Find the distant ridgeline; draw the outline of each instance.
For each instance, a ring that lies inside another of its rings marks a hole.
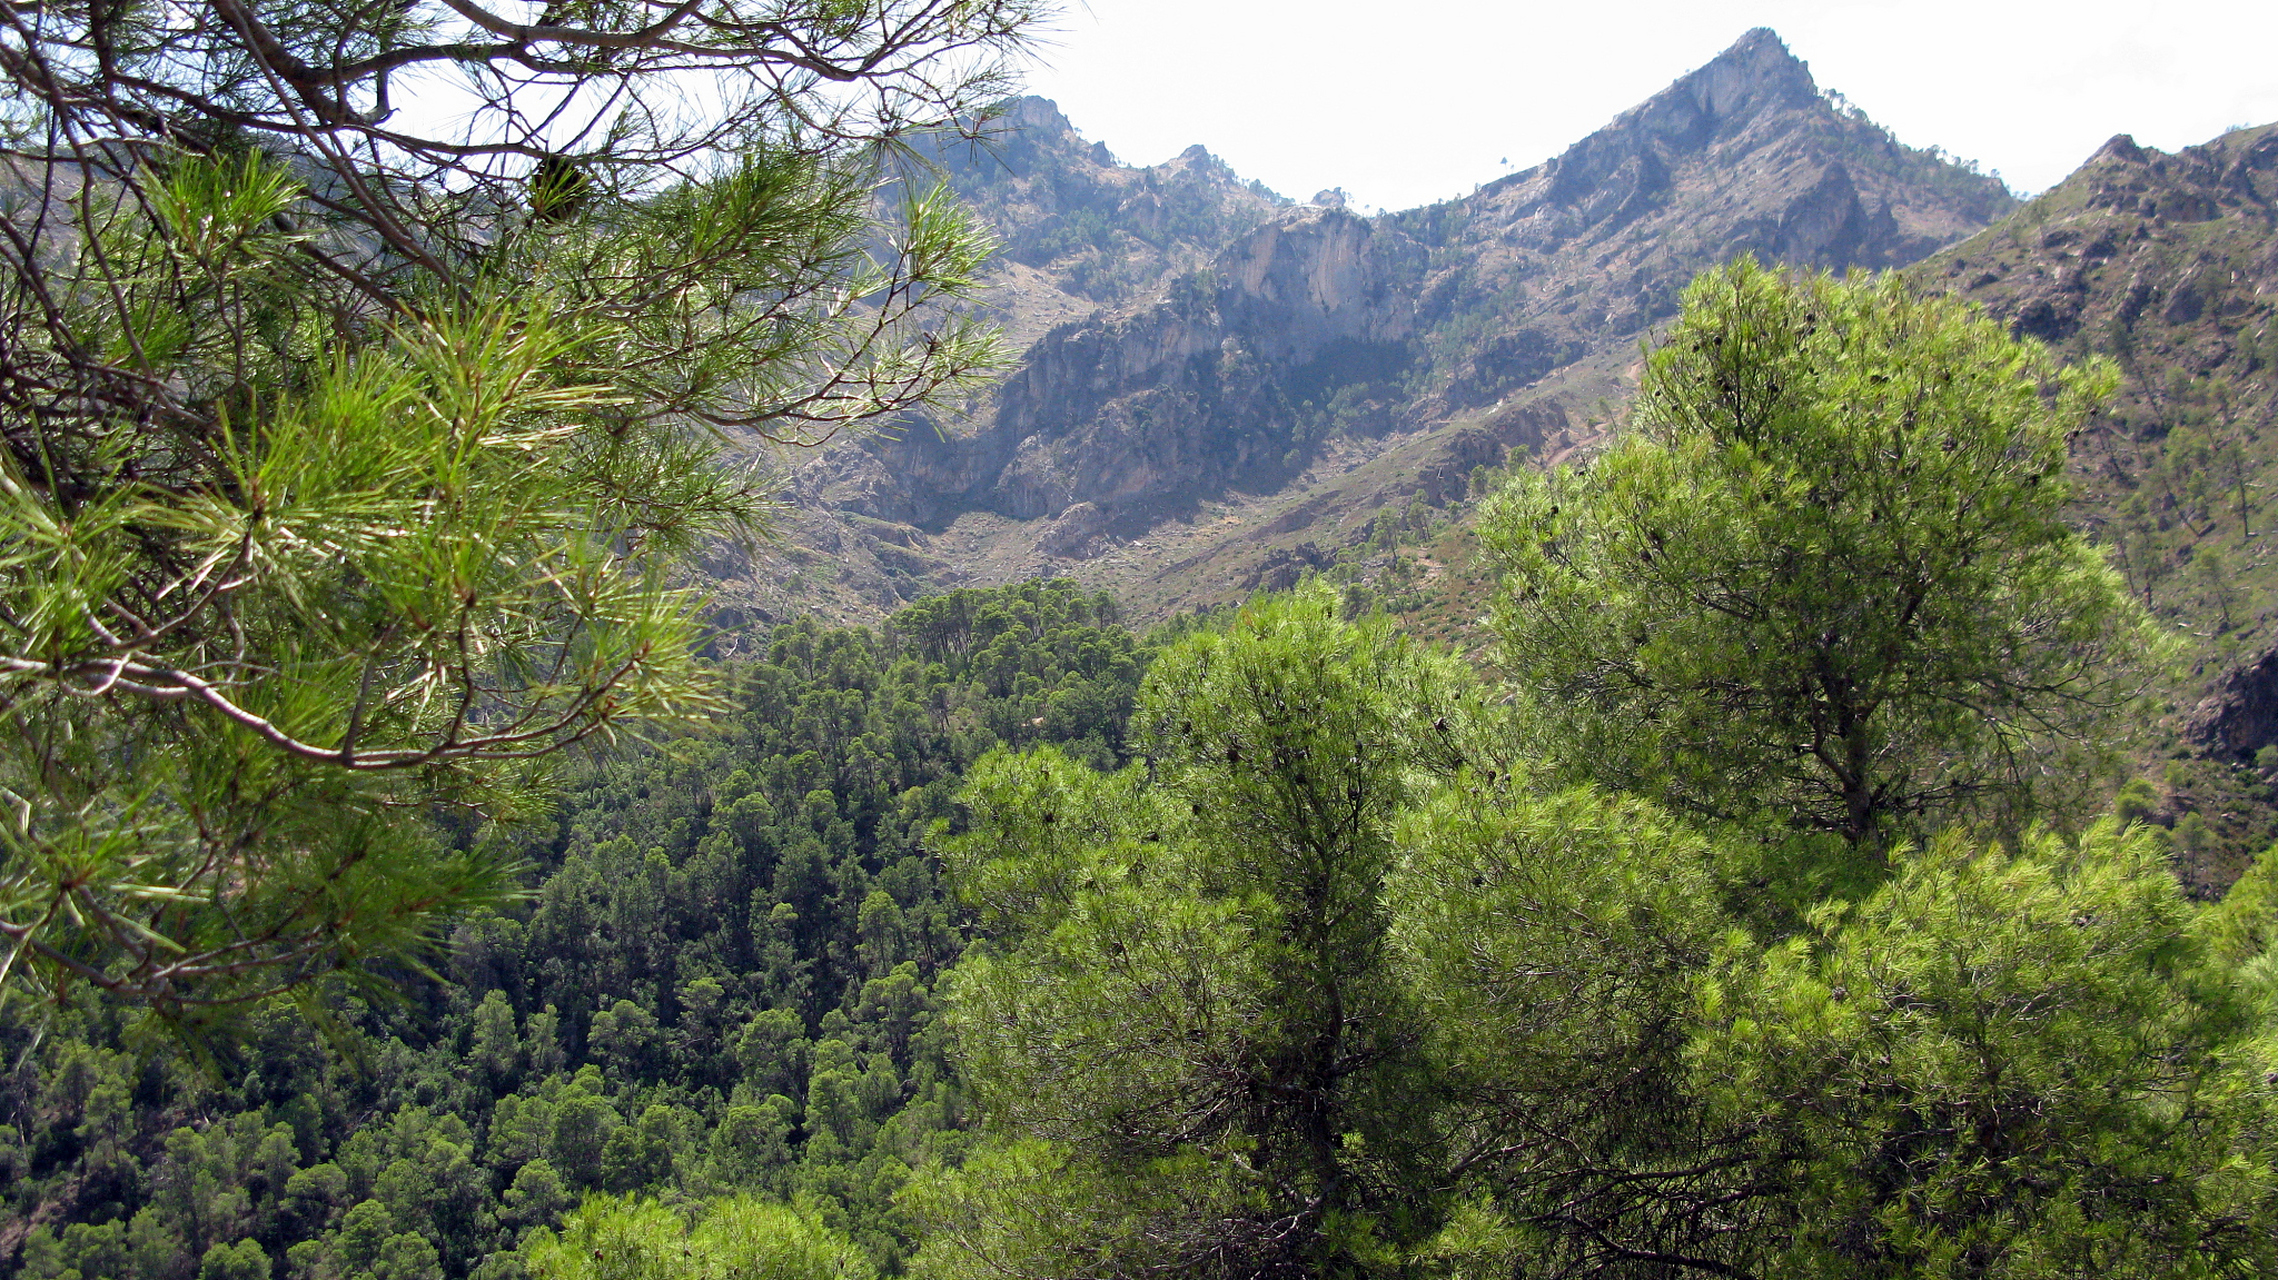
[[[1015,101],[993,143],[943,155],[954,188],[1004,242],[987,299],[1019,353],[997,392],[888,436],[827,450],[795,473],[785,546],[754,565],[724,555],[713,568],[723,606],[770,621],[824,609],[876,618],[929,589],[1063,575],[1112,593],[1145,620],[1238,599],[1269,562],[1310,542],[1332,556],[1380,509],[1447,493],[1444,479],[1521,450],[1537,460],[1589,443],[1610,423],[1598,400],[1626,401],[1638,341],[1671,317],[1688,279],[1743,252],[1813,268],[1886,268],[1914,262],[1995,222],[2017,203],[1996,178],[1904,144],[1823,89],[1774,33],[1760,28],[1552,159],[1434,205],[1365,218],[1334,199],[1296,206],[1244,182],[1200,146],[1154,167],[1123,166],[1043,99]],[[1175,554],[1119,558],[1117,547],[1168,541]]]
[[[790,623],[733,673],[734,710],[711,737],[595,762],[543,829],[521,835],[533,892],[526,909],[463,926],[433,976],[403,974],[407,998],[349,1002],[339,1015],[353,1054],[331,1056],[290,1003],[262,1007],[210,1077],[196,1063],[133,1041],[110,1006],[10,1007],[0,1017],[0,1050],[14,1069],[0,1079],[0,1266],[21,1249],[17,1275],[148,1280],[269,1274],[267,1258],[290,1259],[292,1276],[414,1278],[520,1275],[506,1249],[595,1190],[703,1197],[744,1191],[811,1198],[825,1219],[891,1270],[911,1243],[890,1198],[914,1163],[957,1151],[963,1103],[932,1022],[934,980],[965,946],[969,917],[950,902],[918,840],[951,806],[965,769],[992,747],[1049,743],[1105,769],[1123,761],[1125,724],[1149,651],[1117,622],[1114,604],[1061,582],[953,593],[915,604],[875,631]]]

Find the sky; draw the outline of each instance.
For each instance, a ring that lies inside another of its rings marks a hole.
[[[1754,26],[1772,27],[1816,76],[1912,147],[1939,146],[2031,194],[2060,181],[2116,132],[2167,151],[2207,140],[2236,125],[2278,122],[2278,0],[2069,0],[1907,0],[1632,0],[1611,4],[1427,0],[1069,0],[1026,77],[1031,92],[1055,100],[1079,131],[1130,164],[1155,164],[1199,142],[1245,176],[1298,199],[1338,186],[1363,209],[1402,209],[1449,197],[1546,159],[1717,54]]]

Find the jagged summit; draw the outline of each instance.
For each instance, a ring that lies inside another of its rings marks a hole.
[[[1768,27],[1752,29],[1708,63],[1688,73],[1645,102],[1625,112],[1545,164],[1503,178],[1485,188],[1490,193],[1551,179],[1550,198],[1568,200],[1598,185],[1627,158],[1646,154],[1663,160],[1671,153],[1696,151],[1771,109],[1805,110],[1820,102],[1821,94],[1808,69]]]
[[[1980,229],[2015,203],[2000,183],[1898,144],[1886,131],[1825,95],[1775,33],[1759,28],[1546,163],[1451,202],[1364,219],[1327,192],[1297,207],[1243,181],[1200,145],[1151,169],[1117,165],[1043,98],[1007,104],[1027,133],[1007,137],[995,166],[959,176],[959,189],[1004,235],[1007,314],[1024,353],[995,396],[960,422],[915,426],[895,441],[837,451],[799,472],[801,507],[839,522],[819,543],[843,566],[863,548],[910,579],[937,585],[1073,572],[1151,614],[1227,597],[1261,581],[1261,563],[1348,540],[1382,505],[1461,490],[1461,477],[1521,446],[1541,458],[1584,445],[1604,419],[1589,406],[1620,393],[1640,335],[1672,314],[1691,275],[1741,252],[1824,269],[1903,264]],[[1237,502],[1259,514],[1185,525],[1198,503]],[[882,592],[921,587],[882,572]],[[1173,556],[1157,541],[1174,535],[1190,544]]]
[[[1913,261],[1986,225],[2015,204],[2002,184],[1898,143],[1886,130],[1822,94],[1805,66],[1770,29],[1756,28],[1711,60],[1545,163],[1494,183],[1463,202],[1455,236],[1469,248],[1462,265],[1425,294],[1448,294],[1451,313],[1500,308],[1506,317],[1474,347],[1447,351],[1434,413],[1447,414],[1494,403],[1607,342],[1623,342],[1676,310],[1677,293],[1694,271],[1741,253],[1821,268],[1886,267]],[[1435,218],[1405,218],[1420,231]]]
[[[2238,385],[2242,401],[2268,394],[2267,380],[2253,375],[2267,363],[2269,297],[2278,296],[2278,249],[2270,245],[2270,229],[2278,224],[2278,124],[2237,130],[2172,154],[2141,146],[2124,133],[2106,142],[2081,168],[2034,200],[2019,226],[1971,240],[1934,260],[1938,279],[1978,301],[2022,335],[2087,351],[2111,351],[2117,335],[2125,335],[2131,359],[2150,354],[2153,367],[2175,368],[2197,377],[2227,376]],[[2133,409],[2166,432],[2161,388],[2153,387]]]
[[[992,130],[980,142],[948,141],[937,156],[961,197],[1001,238],[1000,262],[1041,273],[1030,278],[1014,270],[1016,296],[1002,298],[1017,336],[1032,338],[1031,318],[1049,328],[1076,306],[1113,305],[1158,289],[1167,277],[1194,268],[1285,203],[1258,185],[1245,182],[1200,144],[1159,165],[1139,167],[1119,163],[1104,143],[1087,141],[1051,99],[1029,95],[1005,102]]]
[[[2130,133],[2115,134],[2091,156],[2087,164],[2092,165],[2106,161],[2119,161],[2125,163],[2143,163],[2147,154]]]
[[[1193,144],[1162,165],[1147,167],[1130,166],[1118,161],[1104,142],[1087,142],[1053,99],[1028,94],[1005,101],[979,143],[961,146],[953,144],[948,154],[965,165],[985,172],[992,165],[1026,177],[1043,154],[1079,158],[1092,167],[1144,173],[1186,167],[1213,167],[1232,177],[1232,170],[1203,144]]]
[[[1602,133],[1644,133],[1669,146],[1697,146],[1765,111],[1783,108],[1804,109],[1818,103],[1822,95],[1805,62],[1795,57],[1770,28],[1754,28],[1708,63],[1683,76],[1666,89],[1617,118]]]
[[[1027,95],[1013,99],[1005,106],[1001,120],[1005,131],[1033,135],[1076,135],[1078,131],[1060,109],[1054,100],[1034,95]]]
[[[1750,29],[1701,68],[1682,77],[1665,93],[1684,91],[1701,95],[1709,110],[1729,115],[1730,105],[1746,95],[1783,96],[1793,104],[1816,97],[1820,93],[1806,62],[1795,56],[1778,34],[1766,26]]]
[[[846,493],[868,517],[927,527],[964,508],[1029,522],[1080,508],[1085,536],[1054,529],[1040,540],[1066,559],[1104,529],[1141,532],[1184,503],[1227,489],[1271,490],[1305,463],[1322,435],[1420,430],[1502,402],[1597,351],[1630,348],[1643,328],[1675,312],[1678,293],[1694,272],[1741,252],[1823,268],[1908,262],[1981,225],[2008,200],[2000,185],[1899,146],[1882,130],[1822,97],[1803,63],[1761,28],[1550,162],[1451,204],[1366,220],[1348,211],[1333,191],[1277,213],[1218,252],[1207,270],[1137,309],[1100,313],[1042,336],[1006,382],[989,418],[951,441],[916,432]],[[1505,442],[1540,449],[1539,415]],[[1161,169],[1218,164],[1199,147]]]

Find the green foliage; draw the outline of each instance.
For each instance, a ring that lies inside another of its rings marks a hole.
[[[198,1280],[269,1280],[271,1273],[271,1260],[257,1243],[251,1240],[243,1240],[233,1246],[216,1244],[205,1253],[199,1269]]]
[[[249,1010],[240,1044],[218,1046],[211,1074],[124,1033],[117,1009],[80,1002],[34,1023],[19,1008],[0,1018],[0,1049],[28,1070],[0,1079],[1,1221],[41,1214],[59,1224],[25,1246],[33,1274],[192,1279],[210,1249],[251,1238],[274,1260],[276,1280],[380,1274],[513,1277],[517,1247],[590,1195],[793,1198],[888,1270],[915,1246],[911,1225],[892,1200],[913,1165],[958,1158],[965,1101],[936,1022],[935,977],[965,946],[972,919],[943,893],[922,840],[972,761],[999,745],[1048,743],[1113,768],[1149,651],[1113,621],[1113,605],[1059,582],[928,599],[873,632],[790,624],[720,678],[731,705],[709,738],[601,759],[575,779],[554,822],[500,836],[530,869],[528,897],[461,923],[435,978],[396,972],[414,999],[335,1003],[335,1038],[350,1056],[328,1054],[292,1004],[268,1001]]]
[[[1958,302],[1920,297],[1900,281],[1779,276],[1745,260],[1694,282],[1681,319],[1648,359],[1631,429],[1589,465],[1513,481],[1483,516],[1483,535],[1508,576],[1497,614],[1507,668],[1536,701],[1542,750],[1573,772],[1716,818],[1766,817],[1877,848],[1961,814],[2018,824],[2024,814],[2076,812],[2097,761],[2167,644],[2093,548],[2063,524],[2065,435],[2112,387],[2102,365],[2067,370]]]
[[[2122,785],[2116,796],[2114,813],[2123,821],[2142,823],[2149,820],[2159,807],[2159,794],[2147,778],[2132,778]]]
[[[2268,953],[2278,938],[2278,858],[2265,851],[2230,888],[2221,901],[2205,912],[2198,922],[2198,929],[2216,960],[2227,966],[2245,966]]]
[[[9,662],[9,751],[0,763],[16,800],[0,894],[16,978],[46,992],[71,979],[172,1009],[250,997],[419,944],[430,917],[499,901],[496,859],[447,855],[396,810],[438,801],[510,812],[526,779],[508,765],[627,723],[677,720],[712,704],[692,657],[691,599],[603,550],[610,537],[640,534],[614,514],[569,425],[604,394],[558,375],[560,358],[583,341],[534,310],[501,311],[404,329],[386,343],[312,372],[302,393],[274,399],[266,428],[221,438],[231,499],[120,486],[57,513],[52,487],[11,481],[7,565],[11,651],[39,659]],[[494,383],[469,381],[453,361],[477,351]]]
[[[807,1212],[785,1205],[739,1197],[711,1202],[688,1215],[647,1199],[596,1197],[585,1202],[556,1231],[540,1229],[520,1252],[531,1280],[695,1280],[730,1275],[742,1280],[867,1280],[876,1272],[851,1242]]]
[[[1725,932],[1710,843],[1645,802],[1581,788],[1538,795],[1512,782],[1469,776],[1408,816],[1400,842],[1415,853],[1392,893],[1400,951],[1441,1067],[1452,1168],[1468,1170],[1471,1187],[1500,1203],[1510,1224],[1497,1239],[1552,1274],[1601,1256],[1615,1241],[1667,1250],[1686,1229],[1684,1209],[1668,1202],[1664,1182],[1715,1183],[1667,1171],[1718,1163],[1716,1145],[1702,1133],[1684,1059],[1693,983]]]
[[[944,848],[962,891],[980,907],[997,943],[960,963],[952,1013],[968,1082],[1003,1147],[914,1194],[912,1203],[933,1229],[926,1258],[942,1274],[986,1273],[1023,1258],[1048,1271],[1135,1274],[1158,1267],[1232,1276],[1285,1269],[1332,1273],[1376,1264],[1419,1226],[1407,1204],[1424,1194],[1433,1136],[1416,1086],[1418,1029],[1392,976],[1382,888],[1393,864],[1392,823],[1419,770],[1450,767],[1466,688],[1451,672],[1374,628],[1341,623],[1331,594],[1321,588],[1254,602],[1223,632],[1198,632],[1163,654],[1149,675],[1138,721],[1150,768],[1102,778],[1048,751],[983,761],[964,792],[973,825]],[[1036,1237],[1081,1222],[1074,1236]]]
[[[1731,946],[1700,985],[1701,1028],[1688,1052],[1713,1122],[1730,1125],[1779,1183],[1763,1239],[1779,1273],[1806,1276],[2260,1275],[2270,1268],[2270,1169],[2255,1133],[2265,1119],[2234,1109],[2216,1053],[2233,1031],[2221,985],[2204,986],[2188,908],[2148,836],[2105,823],[2071,846],[2042,832],[2010,854],[1951,834],[1901,862],[1890,882],[1858,904],[1828,902],[1807,935],[1773,947]]]
[[[969,295],[987,242],[941,190],[880,206],[877,161],[907,132],[956,122],[994,98],[1031,7],[891,2],[857,25],[834,3],[692,6],[659,21],[604,6],[527,27],[475,5],[412,3],[349,10],[283,0],[186,26],[156,12],[71,3],[28,29],[2,74],[14,105],[0,125],[15,163],[0,254],[0,381],[9,404],[0,459],[0,795],[10,811],[0,834],[0,994],[103,990],[175,1020],[419,956],[449,919],[500,903],[506,863],[436,850],[423,816],[527,817],[544,795],[540,759],[692,722],[721,706],[699,663],[699,596],[672,584],[677,558],[760,517],[765,478],[723,461],[731,427],[802,445],[969,385],[998,360],[992,337],[952,301]],[[391,106],[391,77],[461,72],[421,121]],[[868,112],[819,85],[863,85]],[[689,75],[743,87],[690,94]]]
[[[1706,830],[1646,798],[1566,783],[1517,754],[1523,735],[1471,674],[1419,652],[1376,621],[1345,623],[1326,586],[1255,602],[1150,654],[1065,583],[929,600],[875,633],[789,625],[725,680],[738,705],[712,740],[598,763],[551,830],[530,836],[534,897],[458,929],[445,981],[415,980],[418,1001],[337,1009],[361,1057],[328,1056],[289,1004],[262,1004],[216,1072],[125,1050],[123,1011],[101,1002],[0,1024],[0,1047],[31,1066],[0,1081],[9,1212],[31,1220],[15,1269],[42,1280],[253,1274],[322,1280],[751,1274],[1547,1276],[2246,1276],[2268,1271],[2278,981],[2264,874],[2203,913],[2183,900],[2153,829],[2094,824],[2077,840],[2029,830],[2006,845],[1952,829],[1927,849],[1864,865],[1837,836]],[[947,898],[928,851],[940,850],[964,904]]]
[[[1167,651],[1150,676],[1137,724],[1151,768],[1101,776],[1045,751],[984,759],[962,796],[972,818],[945,853],[991,940],[960,960],[950,1005],[959,1059],[987,1130],[963,1161],[919,1172],[899,1204],[924,1230],[919,1272],[946,1277],[1201,1274],[1852,1275],[2248,1275],[2270,1267],[2269,1092],[2255,978],[2233,966],[2263,952],[2262,905],[2251,886],[2223,916],[2197,921],[2150,830],[2107,822],[2074,839],[2028,830],[2009,848],[1953,828],[1927,849],[1863,869],[1834,834],[1763,843],[1708,834],[1646,800],[1536,776],[1513,760],[1466,679],[1422,661],[1377,629],[1339,625],[1324,589],[1252,609]]]

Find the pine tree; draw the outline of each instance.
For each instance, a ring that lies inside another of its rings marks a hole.
[[[1333,597],[1324,588],[1252,603],[1225,632],[1195,634],[1156,660],[1137,717],[1147,765],[1099,776],[1049,749],[983,760],[963,792],[973,826],[946,846],[951,868],[996,940],[960,962],[951,1010],[964,1073],[994,1140],[962,1169],[912,1193],[912,1211],[931,1226],[927,1264],[938,1274],[1299,1276],[1364,1272],[1391,1257],[1429,1222],[1438,1159],[1421,1033],[1394,972],[1384,888],[1396,858],[1392,824],[1419,777],[1439,763],[1462,683],[1379,628],[1338,623]]]
[[[99,989],[177,1017],[415,953],[441,915],[498,899],[505,868],[432,833],[431,813],[464,834],[542,802],[544,761],[567,747],[672,726],[720,705],[694,650],[699,600],[673,583],[674,558],[763,514],[764,477],[721,462],[767,440],[807,445],[961,387],[996,359],[989,335],[952,305],[970,285],[984,242],[939,191],[885,198],[881,165],[910,131],[975,119],[1034,11],[1025,1],[555,6],[514,14],[456,0],[226,0],[189,10],[68,0],[6,17],[7,171],[0,184],[0,778],[8,808],[0,875],[1,989]]]
[[[2114,386],[2105,365],[2066,368],[1957,301],[1920,296],[1898,279],[1783,276],[1745,260],[1694,282],[1679,321],[1647,361],[1631,428],[1588,464],[1518,479],[1483,515],[1483,537],[1507,575],[1497,615],[1507,667],[1535,698],[1543,750],[1579,775],[1720,819],[1758,818],[1836,834],[1870,852],[1955,816],[2059,816],[2098,776],[2094,761],[2171,648],[2096,550],[2063,522],[2067,436]]]

